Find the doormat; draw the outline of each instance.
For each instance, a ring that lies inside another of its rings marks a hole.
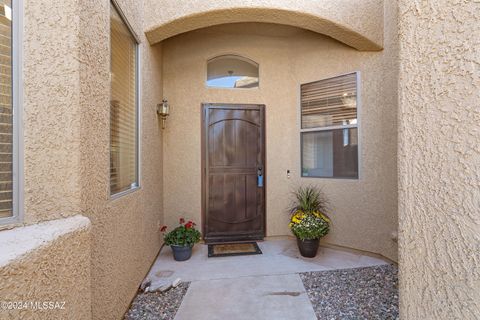
[[[208,246],[208,257],[220,257],[231,256],[246,255],[263,254],[256,242],[249,242],[247,243],[232,243],[210,244]]]

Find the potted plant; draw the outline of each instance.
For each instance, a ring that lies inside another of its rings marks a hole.
[[[330,219],[326,214],[328,201],[323,193],[318,187],[310,186],[306,187],[301,187],[294,192],[295,200],[290,211],[291,216],[290,219],[289,227],[297,239],[297,245],[302,256],[307,257],[315,257],[319,246],[320,238],[328,234],[330,225]]]
[[[201,235],[199,231],[195,229],[196,224],[192,221],[185,222],[185,218],[180,218],[179,222],[180,226],[177,227],[168,233],[164,234],[164,241],[165,245],[169,245],[171,247],[174,257],[175,261],[183,261],[187,260],[191,257],[192,251],[194,244],[200,241]],[[162,226],[160,230],[161,232],[165,233],[167,229],[167,226]]]

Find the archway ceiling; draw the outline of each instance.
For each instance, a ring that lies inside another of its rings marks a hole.
[[[383,0],[341,0],[337,1],[325,0],[308,0],[301,1],[281,0],[269,1],[253,0],[242,2],[230,0],[207,1],[201,0],[185,0],[180,3],[176,0],[147,0],[146,4],[146,34],[148,41],[152,45],[179,34],[206,27],[228,23],[253,22],[273,23],[288,25],[305,29],[329,36],[360,51],[377,51],[383,49]]]

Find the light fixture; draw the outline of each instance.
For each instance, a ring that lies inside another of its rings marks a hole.
[[[157,104],[157,112],[160,116],[162,121],[162,129],[166,128],[165,127],[166,119],[169,115],[169,111],[170,107],[168,103],[167,99],[163,99],[161,104]]]
[[[356,97],[355,93],[353,93],[349,92],[351,93],[343,93],[341,99],[344,106],[344,107],[349,108],[356,108]]]

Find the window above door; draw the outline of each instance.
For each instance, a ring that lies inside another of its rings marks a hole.
[[[206,83],[207,87],[216,88],[232,88],[239,89],[258,88],[259,84],[259,65],[252,60],[238,55],[221,55],[207,61],[207,78]]]

